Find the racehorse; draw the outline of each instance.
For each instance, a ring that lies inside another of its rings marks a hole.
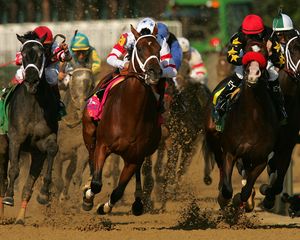
[[[125,80],[112,88],[107,98],[103,111],[101,119],[96,126],[88,114],[87,109],[84,110],[83,119],[83,134],[84,140],[89,152],[89,158],[92,175],[92,180],[89,189],[84,191],[83,206],[83,210],[91,210],[93,206],[93,202],[95,195],[101,191],[102,183],[102,171],[105,160],[111,153],[115,153],[121,156],[124,161],[124,166],[120,176],[118,185],[113,191],[108,202],[97,207],[98,214],[106,214],[110,212],[117,201],[120,200],[129,181],[135,173],[136,181],[135,201],[132,206],[132,211],[134,215],[139,215],[143,213],[142,192],[140,170],[145,157],[154,153],[158,146],[161,134],[161,130],[158,120],[159,115],[158,112],[157,102],[151,86],[158,84],[161,73],[160,60],[160,46],[155,38],[156,33],[141,36],[131,25],[131,30],[136,40],[129,66],[129,72],[126,76]],[[96,135],[92,133],[96,130]]]
[[[83,68],[79,66],[75,67],[69,74],[69,80],[63,100],[66,106],[67,115],[62,120],[59,126],[58,137],[58,145],[61,146],[56,156],[54,163],[54,172],[53,181],[55,185],[56,194],[60,200],[68,199],[69,197],[68,191],[72,178],[75,185],[79,187],[82,182],[82,175],[88,163],[88,154],[82,138],[82,124],[81,126],[82,113],[85,106],[85,100],[88,95],[94,86],[94,80],[91,69]],[[63,180],[62,173],[63,163],[67,161],[69,160],[64,179]]]
[[[0,137],[0,218],[1,220],[4,216],[4,205],[2,201],[2,200],[5,195],[5,193],[7,188],[8,180],[7,176],[8,164],[8,143],[7,136],[3,134],[1,134]]]
[[[53,160],[57,152],[58,148],[56,140],[58,126],[57,117],[58,108],[55,96],[50,86],[46,81],[44,72],[45,56],[43,45],[46,35],[40,41],[31,31],[23,36],[16,35],[18,39],[22,44],[21,51],[25,77],[23,83],[16,87],[11,97],[8,112],[9,125],[8,129],[9,153],[9,181],[5,196],[2,201],[5,205],[14,206],[14,183],[19,174],[19,161],[20,151],[30,151],[32,159],[28,176],[22,192],[22,202],[21,209],[15,223],[23,224],[25,220],[25,211],[32,194],[34,184],[41,172],[45,158],[47,161],[47,170],[44,178],[43,185],[37,198],[40,204],[47,204],[49,201],[49,187],[52,177],[52,170]]]
[[[273,157],[270,159],[269,164],[268,172],[270,176],[270,184],[263,184],[260,189],[261,193],[266,196],[263,201],[263,206],[268,209],[271,209],[274,205],[276,195],[282,193],[284,179],[291,160],[292,151],[297,143],[299,131],[300,107],[300,66],[300,37],[298,36],[293,38],[287,43],[285,52],[286,58],[285,68],[279,72],[279,79],[281,88],[283,92],[288,119],[287,124],[282,126],[280,132],[280,136],[276,144]]]
[[[209,103],[205,123],[205,134],[203,144],[203,155],[206,162],[214,157],[219,169],[220,174],[218,202],[221,208],[224,208],[231,200],[233,193],[231,178],[234,165],[238,159],[241,159],[246,173],[246,185],[242,187],[241,192],[235,195],[233,201],[235,206],[243,205],[248,212],[253,210],[255,203],[247,204],[247,201],[252,194],[252,189],[257,178],[267,165],[268,156],[274,148],[275,142],[277,138],[279,129],[279,122],[267,86],[267,75],[264,73],[266,64],[266,49],[262,43],[257,43],[249,40],[246,47],[246,52],[243,57],[243,61],[245,72],[240,88],[240,92],[238,98],[227,113],[224,124],[224,128],[222,132],[216,131],[216,125],[212,117],[213,106]],[[219,89],[224,83],[221,82],[216,88],[214,92]],[[223,80],[228,81],[230,78]]]

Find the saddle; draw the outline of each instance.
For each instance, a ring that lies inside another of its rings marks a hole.
[[[2,89],[2,91],[0,91],[0,135],[7,134],[8,130],[8,124],[9,120],[8,117],[8,113],[9,101],[11,96],[14,91],[19,85],[20,84],[15,84],[17,85],[13,85],[7,88]]]

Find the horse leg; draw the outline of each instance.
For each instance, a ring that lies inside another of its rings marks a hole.
[[[226,155],[224,159],[222,171],[220,173],[220,180],[222,183],[221,189],[220,189],[218,198],[218,202],[221,208],[224,208],[229,202],[232,197],[233,193],[232,184],[231,180],[233,168],[235,162],[235,158],[230,153],[226,153]]]
[[[259,164],[254,167],[251,168],[250,171],[247,171],[247,179],[246,184],[242,189],[240,194],[236,194],[234,197],[234,198],[233,202],[235,206],[239,206],[242,204],[246,206],[246,210],[247,212],[251,212],[254,209],[255,205],[254,201],[252,201],[252,204],[246,203],[249,198],[253,193],[253,187],[257,178],[262,172],[265,168],[267,163],[265,160],[264,162]]]
[[[153,210],[153,203],[150,196],[154,186],[154,179],[152,175],[152,164],[151,157],[146,157],[142,168],[142,172],[144,177],[143,192],[143,201],[145,204],[145,211],[149,211]]]
[[[264,184],[260,187],[260,191],[265,197],[263,201],[263,205],[266,209],[270,209],[274,207],[275,201],[275,197],[282,192],[283,188],[284,179],[289,166],[291,161],[291,157],[294,146],[294,144],[291,144],[282,152],[279,153],[270,160],[270,165],[272,166],[272,170],[270,172],[270,178],[274,175],[276,176],[274,180],[273,178],[269,185],[268,184]]]
[[[63,159],[63,157],[60,151],[59,151],[54,161],[53,174],[53,182],[55,190],[55,196],[58,197],[60,196],[63,190],[63,185],[64,181],[62,177],[62,173],[63,163],[65,159]]]
[[[157,157],[154,166],[154,170],[156,182],[162,182],[163,180],[163,176],[162,172],[163,166],[163,161],[165,150],[165,142],[163,141],[162,140],[158,147],[157,152]]]
[[[76,152],[77,158],[77,163],[75,169],[75,173],[73,179],[73,183],[75,186],[80,187],[82,183],[82,177],[85,169],[88,163],[88,156],[87,151],[84,145],[81,145],[77,150],[77,154]]]
[[[16,219],[16,224],[24,224],[25,222],[25,215],[27,206],[30,199],[32,195],[33,189],[34,184],[39,176],[43,167],[45,157],[42,155],[45,155],[38,150],[35,150],[31,152],[32,159],[30,167],[29,175],[28,176],[22,192],[22,201],[20,210]]]
[[[62,201],[70,199],[70,197],[68,193],[70,185],[73,175],[75,172],[76,168],[76,164],[78,160],[76,155],[71,157],[69,164],[66,170],[65,177],[65,181],[62,193],[60,196],[59,200]]]
[[[44,145],[46,149],[41,149],[42,152],[46,152],[46,158],[47,168],[46,173],[43,180],[43,184],[41,189],[40,192],[37,197],[37,201],[41,204],[45,205],[49,203],[49,196],[50,194],[49,187],[52,181],[52,171],[54,158],[58,151],[58,147],[56,139],[56,134],[51,134],[45,141],[47,144]]]
[[[110,197],[109,201],[104,204],[100,205],[98,205],[97,209],[97,213],[101,215],[107,214],[111,212],[113,207],[117,201],[119,201],[122,197],[124,193],[124,191],[127,185],[134,173],[136,173],[138,169],[140,172],[140,168],[141,167],[136,164],[129,163],[125,162],[125,164],[121,173],[118,185],[113,191]],[[136,202],[140,202],[137,200],[137,198],[141,198],[142,193],[141,188],[140,176],[137,176],[137,185],[139,181],[140,186],[136,185],[136,198]]]
[[[9,159],[10,163],[9,170],[9,182],[7,190],[5,196],[2,201],[3,204],[11,206],[14,206],[14,189],[15,181],[19,175],[20,170],[19,165],[20,148],[20,144],[14,143],[16,142],[9,141]]]
[[[6,137],[4,135],[0,135],[1,140],[0,141],[1,142],[0,147],[0,218],[1,220],[4,216],[4,205],[2,201],[6,191],[8,182],[7,176],[8,164],[9,159],[8,158],[8,145]]]
[[[100,192],[102,188],[102,174],[103,168],[105,161],[108,156],[108,151],[107,147],[103,146],[100,146],[100,144],[97,144],[94,154],[95,155],[94,164],[92,168],[91,167],[92,173],[92,178],[91,182],[90,187],[84,189],[83,198],[82,208],[86,211],[90,211],[93,207],[94,205],[93,201],[95,196],[95,194],[100,193]]]

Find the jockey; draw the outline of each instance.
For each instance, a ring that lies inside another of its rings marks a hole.
[[[269,76],[268,83],[271,91],[271,95],[278,113],[280,122],[283,123],[287,120],[287,116],[284,105],[284,101],[278,79],[278,71],[284,67],[285,60],[284,56],[280,50],[280,44],[276,35],[272,33],[272,29],[265,26],[261,17],[254,14],[250,14],[245,17],[238,32],[233,35],[228,46],[227,58],[228,62],[236,66],[235,69],[235,73],[231,80],[229,81],[219,96],[218,101],[215,108],[220,117],[226,112],[227,104],[230,95],[239,85],[243,77],[243,69],[242,60],[244,53],[244,48],[249,39],[255,40],[261,42],[265,41],[269,53],[267,69]]]
[[[60,95],[58,87],[58,62],[70,61],[72,58],[69,51],[68,46],[65,42],[60,44],[54,41],[52,31],[48,27],[44,26],[38,26],[33,31],[37,36],[37,38],[42,39],[46,34],[46,38],[43,44],[45,51],[45,76],[46,80],[52,88],[58,102],[59,108],[58,119],[65,115],[65,109],[64,105],[60,100]],[[13,84],[19,84],[23,82],[24,78],[24,70],[23,65],[17,71],[12,81]],[[22,58],[20,51],[16,55],[15,61],[17,65],[22,65]]]
[[[182,58],[182,54],[183,54],[177,38],[176,37],[173,33],[169,32],[167,25],[163,24],[165,23],[158,22],[157,24],[158,30],[158,35],[159,35],[167,40],[167,43],[170,49],[171,54],[176,66],[176,70],[178,70],[181,64]]]
[[[300,34],[298,30],[294,29],[293,23],[291,19],[288,15],[281,13],[275,18],[274,18],[272,26],[273,28],[274,33],[276,34],[279,39],[280,43],[281,44],[283,53],[284,53],[285,48],[288,41],[294,37],[299,36]]]
[[[129,65],[129,61],[130,55],[132,51],[136,40],[132,32],[124,32],[121,36],[117,44],[116,43],[107,58],[107,63],[112,66],[121,70],[127,70]],[[160,56],[160,60],[162,69],[162,73],[161,78],[174,78],[177,73],[176,66],[172,57],[169,46],[168,47],[167,40],[162,36],[157,34],[157,40],[161,47]],[[153,32],[157,31],[157,25],[153,19],[149,18],[143,18],[137,25],[136,30],[142,35],[153,34]],[[160,96],[159,103],[159,107],[162,112],[163,110],[164,84],[164,81],[160,81],[157,87],[157,90]],[[126,56],[122,59],[119,59],[123,56]]]
[[[193,82],[202,84],[207,85],[207,70],[202,59],[202,57],[200,53],[194,48],[190,46],[190,44],[189,40],[183,37],[179,38],[178,39],[179,43],[183,53],[183,61],[188,61],[190,67],[189,76]]]
[[[92,71],[93,76],[95,76],[100,72],[101,66],[101,60],[95,48],[91,46],[90,45],[88,37],[84,34],[79,32],[77,32],[71,41],[70,47],[71,49],[72,61],[71,61],[67,64],[65,64],[61,63],[60,71],[59,72],[58,78],[61,82],[66,76],[66,70],[72,68],[77,65],[87,68],[91,69]],[[61,66],[64,65],[66,66]]]

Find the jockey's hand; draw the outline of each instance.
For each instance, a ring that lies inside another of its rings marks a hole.
[[[129,62],[127,62],[124,64],[124,68],[121,70],[128,70],[129,66]]]
[[[15,60],[15,64],[18,65],[22,65],[22,57],[21,52],[17,52],[16,55]]]
[[[58,79],[59,81],[63,81],[67,74],[63,72],[59,72],[58,75]]]
[[[69,51],[68,46],[68,44],[67,44],[63,42],[64,43],[60,43],[59,46],[59,48],[65,51],[65,52]]]
[[[272,55],[272,42],[269,40],[268,40],[266,45],[269,57],[270,56]]]

